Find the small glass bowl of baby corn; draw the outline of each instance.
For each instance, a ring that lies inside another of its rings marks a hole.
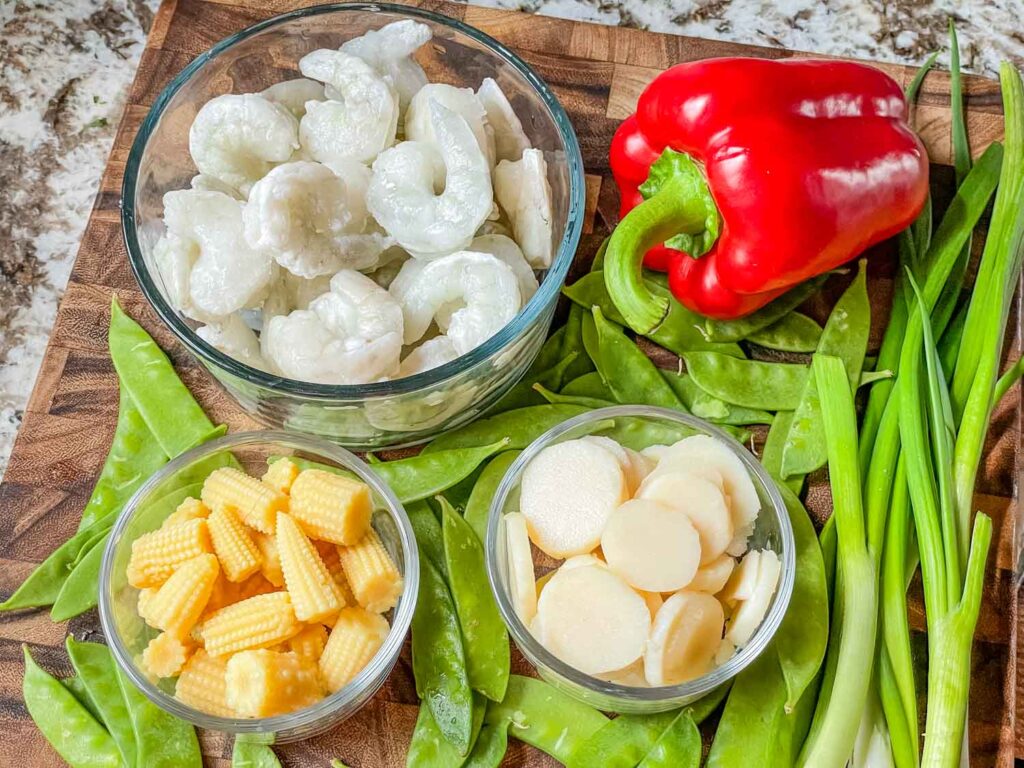
[[[765,649],[785,615],[796,569],[793,531],[780,491],[752,454],[727,433],[693,416],[649,406],[619,406],[591,411],[562,423],[533,442],[509,468],[492,502],[487,535],[487,571],[498,606],[519,648],[549,683],[597,708],[624,713],[654,713],[684,706],[736,676]]]
[[[134,684],[158,706],[200,727],[233,733],[270,735],[277,743],[310,737],[348,718],[374,695],[395,665],[411,622],[418,585],[418,562],[413,532],[400,502],[364,462],[346,450],[317,439],[284,432],[236,433],[204,444],[171,461],[140,488],[127,504],[108,542],[101,575],[99,608],[103,629],[114,656]]]

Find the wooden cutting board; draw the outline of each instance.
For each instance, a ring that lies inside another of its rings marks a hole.
[[[118,206],[124,161],[139,124],[164,85],[193,58],[224,37],[266,17],[310,3],[287,0],[167,0],[156,15],[100,189],[0,493],[0,594],[8,595],[30,570],[74,530],[108,448],[117,412],[117,382],[105,347],[111,292],[157,338],[212,419],[238,430],[258,427],[218,388],[211,376],[179,346],[146,305],[129,270],[122,241]],[[632,109],[639,91],[658,71],[680,61],[723,55],[786,57],[789,52],[485,9],[435,0],[415,2],[476,26],[513,48],[553,87],[576,126],[587,170],[587,217],[575,274],[585,270],[596,247],[616,219],[617,195],[608,173],[607,150],[614,128]],[[973,766],[1012,766],[1014,753],[1024,758],[1024,732],[1015,736],[1017,603],[1013,572],[1019,549],[1014,523],[1021,448],[1019,396],[1015,393],[995,414],[976,504],[995,518],[996,533],[975,653],[970,728]],[[71,674],[62,645],[68,631],[81,638],[100,634],[95,611],[64,625],[52,624],[45,612],[0,615],[0,765],[50,766],[62,764],[31,723],[21,699],[21,643],[28,642],[40,663],[57,674]],[[358,715],[324,737],[278,749],[287,766],[325,766],[333,756],[356,768],[404,766],[405,750],[418,712],[407,650],[386,686]],[[936,199],[948,199],[951,180],[947,73],[934,72],[926,79],[915,118],[931,155]],[[1001,135],[1001,115],[998,84],[973,76],[966,81],[969,131],[975,154]],[[891,249],[880,248],[871,264],[871,295],[877,303],[871,345],[877,349],[887,312],[893,268]],[[218,734],[203,734],[208,766],[228,766],[231,740]],[[505,764],[535,767],[555,762],[514,741]],[[818,476],[811,481],[808,504],[820,522],[828,513],[827,483]],[[878,65],[905,85],[914,70],[895,65]],[[823,320],[829,303],[821,297],[805,308]],[[910,614],[916,630],[924,628],[919,602]],[[1007,359],[1019,357],[1019,338],[1008,342]],[[516,654],[514,670],[528,674],[528,665]],[[674,361],[651,349],[658,361],[674,367]]]

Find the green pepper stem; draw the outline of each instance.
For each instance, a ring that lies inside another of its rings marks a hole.
[[[707,207],[704,199],[692,195],[693,181],[682,177],[669,178],[658,192],[631,210],[613,231],[605,254],[604,275],[609,294],[628,325],[637,333],[648,335],[661,324],[668,312],[669,299],[651,292],[645,284],[642,275],[643,257],[648,249],[680,233],[696,234],[705,230]]]

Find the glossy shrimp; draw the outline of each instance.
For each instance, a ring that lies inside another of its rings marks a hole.
[[[192,124],[189,133],[189,151],[200,174],[212,177],[245,194],[254,182],[266,174],[275,164],[287,161],[298,146],[298,122],[287,109],[259,95],[253,94],[226,94],[212,99],[202,106]]]
[[[459,355],[451,339],[444,334],[424,341],[411,351],[401,362],[399,370],[399,377],[405,377],[433,369],[456,359]]]
[[[258,338],[251,328],[235,313],[218,322],[199,327],[195,332],[199,337],[225,354],[247,365],[262,370],[267,370],[267,365],[262,355]]]
[[[404,316],[405,343],[410,344],[421,338],[440,311],[450,310],[453,305],[457,306],[448,318],[446,334],[459,355],[465,354],[488,339],[508,323],[521,308],[522,300],[516,275],[509,266],[490,254],[460,251],[425,263],[413,260],[407,262],[389,289],[400,305]]]
[[[537,149],[525,149],[520,160],[514,161],[505,160],[496,165],[494,177],[494,187],[496,199],[509,218],[515,237],[528,261],[534,268],[545,269],[550,266],[553,254],[552,233],[552,195],[547,176],[547,166],[542,151]]]
[[[394,142],[399,114],[398,97],[391,83],[358,57],[338,51],[323,49],[310,52],[299,61],[299,68],[303,75],[326,84],[328,100],[321,102],[307,102],[307,110],[300,123],[299,136],[302,146],[318,162],[342,161],[348,159],[369,163],[382,151]]]
[[[415,256],[431,258],[465,248],[492,211],[492,188],[487,161],[464,118],[434,101],[431,106],[438,149],[426,143],[407,141],[382,153],[373,164],[373,175],[367,193],[367,204],[374,217],[403,248]],[[434,189],[439,166],[438,159],[445,169],[443,190],[438,194]]]
[[[305,115],[307,103],[311,101],[323,102],[326,98],[323,84],[306,78],[297,78],[274,84],[263,90],[260,95],[269,100],[284,107],[299,121]]]
[[[359,57],[380,74],[390,78],[399,96],[400,108],[404,111],[417,91],[427,84],[426,73],[413,57],[416,51],[432,38],[431,30],[428,26],[410,19],[390,23],[378,30],[372,30],[341,45],[340,51]]]
[[[374,266],[380,254],[390,243],[384,237],[368,238],[361,236],[367,224],[367,214],[363,199],[364,179],[357,174],[350,175],[351,185],[325,165],[313,162],[300,161],[279,165],[253,186],[243,214],[246,238],[251,247],[272,256],[283,267],[295,275],[306,278],[332,274],[343,268],[364,269]]]
[[[495,146],[493,133],[487,119],[487,114],[481,101],[470,88],[459,88],[443,83],[431,83],[423,86],[415,95],[405,113],[405,137],[410,140],[423,142],[438,146],[438,142],[435,133],[431,104],[435,102],[461,116],[471,129],[479,147],[487,158],[489,167],[494,166],[495,156]]]
[[[263,354],[283,375],[300,380],[331,384],[363,384],[388,378],[398,372],[403,333],[403,314],[400,306],[390,294],[361,273],[344,269],[331,279],[329,291],[310,302],[309,308],[271,318],[261,339]]]
[[[487,121],[492,131],[495,147],[495,157],[496,161],[507,160],[514,161],[520,159],[524,151],[532,147],[530,140],[523,129],[522,124],[505,94],[493,78],[485,78],[478,89],[477,97],[485,109]]]

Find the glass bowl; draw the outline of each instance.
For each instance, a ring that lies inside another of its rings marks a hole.
[[[598,709],[629,714],[648,714],[679,708],[699,698],[739,674],[765,649],[782,621],[792,593],[795,571],[795,547],[792,528],[784,503],[773,480],[750,452],[724,431],[700,419],[671,410],[647,406],[627,405],[593,410],[563,422],[532,442],[508,469],[491,504],[488,523],[486,561],[489,580],[501,613],[517,646],[545,680],[566,693]],[[655,687],[636,687],[603,681],[582,673],[555,656],[537,641],[515,611],[512,601],[503,521],[506,514],[517,511],[522,473],[533,458],[547,446],[586,435],[606,435],[635,450],[658,444],[669,444],[691,435],[710,435],[729,447],[747,468],[763,505],[750,540],[751,548],[769,547],[777,553],[782,565],[780,580],[765,617],[749,643],[721,665],[702,676],[678,685]]]
[[[267,425],[319,435],[356,450],[416,444],[475,419],[512,387],[530,366],[547,334],[558,297],[580,237],[584,207],[583,165],[577,138],[565,112],[548,86],[513,52],[489,36],[461,22],[432,12],[398,5],[353,3],[312,7],[288,13],[254,25],[226,39],[192,61],[159,95],[139,130],[126,163],[122,192],[122,226],[130,263],[141,289],[162,320],[249,413]],[[252,368],[220,351],[195,335],[197,325],[171,306],[154,262],[154,247],[163,231],[163,193],[188,187],[195,170],[188,151],[188,130],[200,106],[220,94],[255,92],[282,80],[298,77],[297,62],[304,54],[322,47],[335,48],[347,40],[394,21],[410,18],[429,26],[435,37],[416,54],[431,81],[477,87],[484,77],[493,77],[507,94],[534,146],[544,151],[552,193],[554,257],[538,291],[510,323],[481,346],[443,366],[399,380],[361,385],[324,385],[293,380]]]
[[[405,512],[397,498],[368,465],[346,450],[320,439],[280,431],[237,433],[205,443],[173,459],[150,478],[129,500],[110,535],[103,557],[99,587],[99,611],[104,634],[115,659],[132,683],[158,707],[199,727],[279,743],[307,738],[332,728],[365,705],[385,681],[397,661],[412,620],[418,590],[419,566],[414,534]],[[384,643],[367,666],[346,687],[303,710],[266,718],[226,718],[199,711],[173,697],[174,680],[169,677],[154,683],[136,663],[147,643],[159,633],[140,619],[137,612],[138,590],[128,584],[125,574],[133,540],[159,526],[185,496],[197,496],[201,481],[217,467],[237,462],[251,474],[263,474],[269,457],[293,455],[346,469],[370,486],[374,505],[372,524],[405,579],[402,594],[388,617],[391,629]]]

